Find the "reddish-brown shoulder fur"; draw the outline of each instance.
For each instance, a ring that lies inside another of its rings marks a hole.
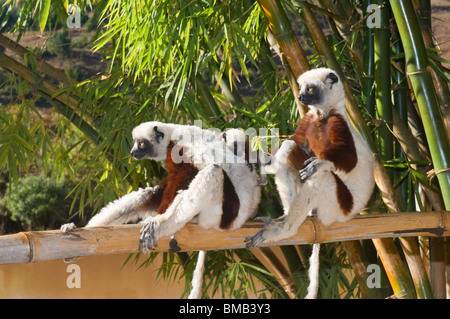
[[[172,159],[172,154],[173,143],[171,143],[168,148],[167,153],[167,157],[165,162],[168,175],[163,181],[165,185],[162,194],[161,202],[158,209],[158,214],[163,214],[172,203],[177,194],[178,191],[187,189],[189,185],[194,178],[198,172],[198,169],[193,166],[189,161],[183,161],[183,160],[179,163],[175,163]],[[180,150],[180,156],[182,156],[183,150]]]
[[[312,113],[307,113],[302,119],[292,137],[292,140],[300,147],[294,147],[290,154],[288,158],[293,167],[297,170],[302,169],[304,161],[312,155],[306,153],[305,150],[309,149],[309,143],[306,135],[309,128],[314,117]]]
[[[333,162],[336,168],[345,172],[349,172],[356,166],[357,160],[357,156],[354,141],[349,128],[343,116],[334,112],[330,112],[327,117],[321,118],[310,112],[304,116],[292,138],[300,147],[308,149],[310,156],[315,156],[321,159],[325,159]]]

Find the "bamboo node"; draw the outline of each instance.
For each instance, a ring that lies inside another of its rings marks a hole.
[[[277,40],[281,39],[282,40],[283,38],[290,37],[293,35],[295,35],[294,31],[291,29],[287,30],[286,31],[275,34],[274,35]]]
[[[318,242],[318,227],[316,218],[310,218],[309,220],[313,221],[312,222],[312,228],[314,237],[313,244],[319,243]]]
[[[22,232],[22,233],[26,238],[28,242],[29,252],[28,262],[32,262],[34,259],[35,244],[34,241],[33,236],[28,232]]]
[[[431,170],[426,173],[428,174],[426,174],[429,181],[431,182],[431,181],[436,175],[441,173],[450,171],[450,168],[444,168],[442,169],[441,169],[437,171],[436,171],[433,169],[431,169]]]

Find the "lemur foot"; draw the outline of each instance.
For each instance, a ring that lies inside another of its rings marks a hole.
[[[72,222],[73,223],[69,223],[63,224],[60,228],[60,229],[63,233],[68,234],[73,230],[77,228],[75,224]],[[71,263],[75,262],[81,258],[76,256],[74,257],[69,257],[63,258],[63,261],[66,263]]]
[[[156,187],[152,187],[140,188],[137,190],[138,198],[139,201],[145,201],[150,195],[158,193],[159,189],[159,186],[154,186]]]
[[[67,233],[77,228],[75,224],[72,222],[73,223],[69,223],[63,224],[60,228],[60,229],[63,233]]]
[[[284,231],[282,222],[277,222],[269,218],[263,218],[261,221],[265,223],[265,225],[263,229],[257,232],[254,236],[248,237],[244,239],[247,248],[253,248],[260,245],[264,243],[275,241],[280,237],[285,237],[283,235]]]
[[[150,222],[144,225],[140,232],[140,251],[144,253],[146,253],[153,249],[155,247],[157,247],[157,239],[156,233],[159,227],[159,223],[156,221],[150,221]]]
[[[308,178],[312,176],[322,164],[324,162],[320,161],[317,157],[310,157],[304,162],[303,167],[299,172],[301,182],[305,182]]]

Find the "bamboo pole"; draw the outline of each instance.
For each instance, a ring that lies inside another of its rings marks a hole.
[[[286,13],[281,5],[280,0],[257,0],[269,23],[270,30],[275,38],[279,48],[281,60],[286,60],[287,64],[283,62],[284,66],[288,65],[295,79],[288,78],[294,94],[294,98],[297,104],[299,113],[301,115],[305,114],[308,110],[306,106],[304,106],[299,102],[297,97],[298,93],[298,86],[296,79],[304,72],[310,69],[310,66],[305,54],[292,28]]]
[[[22,232],[16,234],[0,236],[0,264],[36,262],[55,259],[99,255],[123,253],[134,253],[138,252],[141,225],[108,226],[76,229],[68,233],[64,233],[59,230]],[[450,236],[450,211],[434,211],[425,213],[409,213],[373,214],[361,215],[345,223],[338,223],[325,227],[312,217],[307,218],[300,228],[295,236],[279,242],[267,244],[262,246],[287,245],[296,245],[318,243],[325,243],[376,238],[412,237],[421,236],[443,237]],[[249,222],[239,229],[234,231],[224,232],[212,229],[203,229],[194,224],[188,224],[181,230],[175,234],[175,238],[182,251],[207,250],[216,250],[245,248],[244,238],[253,235],[263,227],[262,223]],[[159,238],[158,245],[154,251],[170,251],[170,237]]]
[[[374,30],[374,52],[375,74],[375,89],[376,115],[382,124],[377,128],[377,137],[378,149],[383,160],[386,161],[394,158],[393,149],[394,143],[392,135],[389,128],[392,126],[392,112],[390,70],[391,66],[390,57],[390,41],[389,18],[389,6],[382,0],[375,0],[374,3],[380,6],[380,15],[381,27]],[[393,169],[386,169],[391,181],[393,181]]]
[[[67,84],[65,85],[77,84],[77,81],[73,79],[70,82],[65,72],[55,67],[48,63],[39,56],[34,55],[36,63],[37,70],[53,78],[62,83]],[[18,43],[10,39],[2,34],[0,34],[0,45],[8,49],[17,54],[23,58],[25,58],[26,55],[33,54],[32,52],[22,46]]]
[[[450,143],[447,134],[434,87],[431,76],[428,70],[428,60],[425,45],[422,38],[420,29],[414,9],[410,1],[399,0],[390,2],[395,19],[405,51],[407,74],[411,83],[423,123],[433,162],[435,171],[441,188],[443,198],[446,209],[450,209]]]

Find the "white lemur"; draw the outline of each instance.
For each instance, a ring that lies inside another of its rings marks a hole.
[[[258,185],[256,170],[252,169],[244,158],[238,156],[234,149],[245,135],[236,129],[222,134],[209,130],[203,130],[195,126],[180,125],[157,122],[146,122],[134,128],[132,134],[134,144],[130,152],[135,159],[150,159],[158,161],[164,160],[167,176],[155,187],[148,187],[128,194],[106,206],[88,222],[87,227],[106,225],[117,225],[142,220],[143,225],[140,238],[140,250],[146,252],[156,246],[159,238],[165,236],[171,236],[195,218],[202,228],[214,228],[222,230],[232,230],[240,227],[248,219],[254,216],[260,199],[260,189]],[[193,288],[189,298],[199,298],[201,294],[202,277],[205,254],[202,250],[199,254],[192,284]],[[68,231],[75,225],[64,225],[61,230]]]
[[[374,184],[373,173],[373,158],[370,150],[353,128],[346,113],[343,86],[337,74],[330,69],[320,68],[303,73],[298,79],[299,89],[299,100],[311,109],[301,120],[291,140],[284,141],[281,147],[274,157],[272,168],[275,174],[275,180],[284,209],[284,216],[277,220],[263,219],[265,227],[255,235],[245,239],[249,248],[266,243],[278,241],[293,236],[309,214],[314,214],[322,224],[327,226],[335,222],[346,222],[363,210],[372,193]],[[319,245],[314,243],[309,272],[310,281],[307,298],[315,298],[318,291]]]

